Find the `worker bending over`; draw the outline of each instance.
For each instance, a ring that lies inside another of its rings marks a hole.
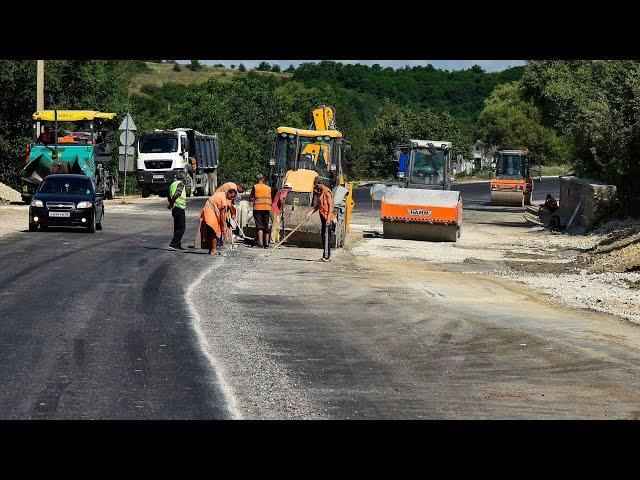
[[[285,204],[286,197],[293,187],[290,183],[285,183],[281,189],[275,194],[271,208],[271,217],[272,223],[271,232],[271,239],[273,243],[277,243],[280,241],[280,237],[282,221],[282,211]]]
[[[228,234],[227,217],[229,209],[229,201],[233,201],[237,193],[235,189],[229,189],[226,193],[222,192],[217,192],[208,198],[201,213],[200,230],[201,248],[208,249],[209,254],[220,254],[218,249],[223,243],[222,239]]]
[[[181,245],[181,240],[184,234],[186,227],[186,217],[185,213],[186,205],[186,194],[185,181],[186,177],[185,173],[181,171],[176,175],[176,179],[172,183],[169,188],[168,203],[168,208],[172,210],[172,214],[174,221],[174,235],[169,247],[171,250],[185,250]]]
[[[272,202],[271,193],[271,187],[265,184],[263,175],[259,174],[256,178],[257,182],[254,186],[251,193],[251,200],[253,204],[253,215],[255,222],[257,233],[257,247],[261,247],[268,248],[270,232],[269,225],[271,206]]]
[[[228,201],[229,213],[227,217],[227,223],[233,234],[234,233],[239,234],[237,214],[237,210],[235,204],[235,199]],[[238,196],[239,195],[245,192],[245,187],[241,184],[237,184],[233,182],[226,182],[219,187],[214,193],[222,192],[226,194],[229,190],[235,190]]]
[[[318,175],[314,180],[314,191],[318,196],[318,200],[314,209],[308,212],[306,216],[307,221],[314,212],[319,211],[321,222],[321,237],[323,248],[323,255],[321,260],[325,262],[330,261],[331,249],[330,250],[331,227],[334,220],[334,202],[333,195],[330,189],[323,184],[321,179]]]

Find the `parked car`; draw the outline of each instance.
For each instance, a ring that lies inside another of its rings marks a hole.
[[[93,181],[85,175],[69,174],[54,174],[46,177],[39,186],[30,204],[29,213],[29,231],[43,230],[51,226],[85,227],[89,232],[93,233],[97,230],[102,230],[104,211],[103,194],[97,192]]]

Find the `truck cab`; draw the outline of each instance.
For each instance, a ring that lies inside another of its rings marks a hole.
[[[182,171],[187,174],[186,184],[187,190],[187,196],[196,195],[211,195],[217,187],[218,145],[218,137],[214,135],[204,135],[192,129],[184,128],[176,128],[172,130],[156,130],[152,132],[141,134],[137,144],[137,174],[138,182],[143,197],[147,197],[152,193],[164,196],[168,194],[169,187],[176,177],[178,172]]]
[[[137,171],[138,183],[141,189],[143,197],[147,197],[152,193],[166,196],[170,185],[175,179],[177,172],[187,170],[189,155],[187,132],[174,130],[158,130],[148,133],[143,133],[138,140],[137,147]],[[186,192],[190,195],[190,188]]]

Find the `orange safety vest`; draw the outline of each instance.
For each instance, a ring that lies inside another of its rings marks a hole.
[[[322,187],[322,191],[320,194],[318,202],[318,207],[320,214],[325,220],[330,222],[334,220],[334,213],[333,196],[331,190],[327,187],[323,185]]]
[[[254,193],[253,210],[261,210],[270,211],[272,202],[271,195],[271,189],[268,185],[259,183],[254,186]]]

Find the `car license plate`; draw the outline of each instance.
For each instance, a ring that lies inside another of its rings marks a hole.
[[[164,176],[162,175],[153,175],[153,180],[165,181],[164,180]]]
[[[70,212],[49,212],[49,217],[70,217]]]

